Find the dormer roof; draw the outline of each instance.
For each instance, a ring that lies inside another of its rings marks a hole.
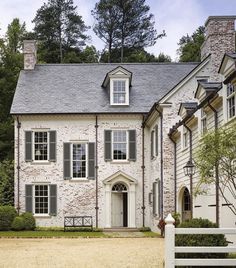
[[[113,78],[122,78],[120,79],[128,78],[129,80],[129,84],[131,87],[132,73],[133,72],[128,71],[128,70],[121,66],[119,66],[117,67],[111,71],[107,73],[102,84],[102,87],[106,88],[108,84],[110,79]]]
[[[225,54],[221,62],[221,64],[218,72],[227,78],[230,74],[236,70],[236,53],[225,53]]]
[[[196,111],[198,104],[197,102],[184,102],[186,103],[181,103],[180,106],[178,113],[178,115],[182,117],[183,118],[192,114]]]
[[[204,100],[206,97],[213,93],[215,93],[219,91],[222,87],[222,83],[220,82],[212,82],[202,81],[198,81],[198,84],[196,92],[194,97],[200,101]]]

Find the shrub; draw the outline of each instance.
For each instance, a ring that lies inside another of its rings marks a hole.
[[[149,227],[143,227],[139,228],[139,231],[142,232],[150,232],[151,230],[151,228]]]
[[[34,230],[36,228],[36,224],[35,219],[32,213],[26,212],[21,215],[21,216],[23,219],[24,220],[25,230]]]
[[[11,228],[12,223],[14,219],[17,215],[17,213],[14,207],[10,206],[0,206],[0,230],[10,230]]]
[[[12,229],[16,231],[20,231],[25,229],[25,225],[24,218],[21,216],[16,216],[14,220],[11,227],[12,227]]]
[[[177,235],[176,236],[175,245],[178,246],[227,246],[228,244],[224,235],[222,234],[188,234],[179,234]],[[194,218],[194,219],[187,221],[181,223],[178,227],[181,228],[217,228],[216,224],[213,223],[207,219],[198,218]],[[228,254],[226,253],[177,253],[176,256],[178,258],[226,258]]]

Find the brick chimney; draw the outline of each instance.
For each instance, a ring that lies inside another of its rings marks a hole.
[[[210,80],[219,81],[220,77],[218,71],[221,61],[223,57],[226,52],[235,52],[235,24],[236,16],[209,16],[205,24],[206,37],[204,42],[201,48],[201,60],[205,59],[211,53],[211,70],[212,76]]]
[[[24,70],[34,70],[35,65],[37,60],[37,50],[36,41],[34,40],[24,40],[23,43],[24,62]]]

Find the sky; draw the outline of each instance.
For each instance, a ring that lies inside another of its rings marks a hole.
[[[146,0],[146,4],[150,5],[150,11],[155,17],[155,26],[159,34],[165,29],[167,36],[161,39],[158,39],[156,44],[152,47],[147,48],[147,51],[156,55],[157,55],[161,52],[171,56],[172,60],[176,61],[178,57],[176,50],[178,49],[177,43],[182,36],[187,34],[187,33],[191,35],[198,27],[204,24],[208,16],[217,15],[236,15],[236,0]],[[46,0],[0,0],[0,36],[3,36],[7,28],[7,26],[12,20],[14,18],[18,17],[21,22],[26,22],[27,30],[31,30],[34,26],[31,21],[35,16],[37,9],[39,9]],[[91,11],[98,0],[74,0],[74,3],[77,7],[78,14],[81,15],[86,25],[93,27],[95,22],[91,15]],[[95,35],[91,28],[88,32],[92,39],[89,45],[94,44],[98,50],[102,50],[104,47],[104,43]]]

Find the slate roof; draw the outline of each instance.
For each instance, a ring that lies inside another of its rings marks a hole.
[[[34,70],[21,70],[11,110],[11,114],[41,114],[94,113],[147,113],[150,109],[155,101],[158,101],[162,97],[182,79],[196,67],[197,63],[155,63],[151,64],[48,64],[36,65]],[[110,106],[109,94],[107,89],[102,88],[101,86],[106,74],[118,66],[120,66],[132,72],[132,84],[130,90],[130,105],[121,107],[114,106]]]

